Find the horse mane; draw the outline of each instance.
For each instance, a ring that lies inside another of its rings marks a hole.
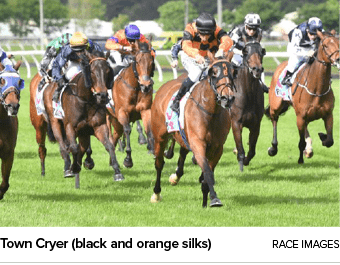
[[[80,65],[82,70],[83,76],[84,74],[85,87],[89,89],[90,89],[92,85],[91,76],[91,71],[89,61],[90,61],[89,56],[90,58],[89,52],[85,50],[85,52],[80,54],[79,53],[80,60],[81,58]]]
[[[143,42],[141,42],[140,41],[139,46],[140,51],[145,52],[149,52],[150,51],[149,47],[149,43]]]

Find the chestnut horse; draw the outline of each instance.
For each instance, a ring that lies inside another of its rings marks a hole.
[[[188,144],[192,150],[198,164],[202,168],[202,173],[198,180],[202,184],[203,202],[203,207],[207,206],[208,194],[210,191],[210,207],[223,206],[214,189],[214,170],[223,152],[223,146],[230,128],[230,120],[228,114],[228,109],[232,103],[233,99],[233,91],[234,86],[233,79],[237,72],[230,63],[223,59],[215,61],[210,52],[209,54],[211,64],[206,78],[199,82],[191,93],[184,110],[184,130]],[[162,199],[160,195],[161,189],[161,175],[164,164],[164,152],[170,135],[167,131],[165,119],[165,115],[168,104],[175,91],[180,88],[182,80],[176,79],[165,83],[157,92],[151,110],[151,126],[154,139],[155,161],[155,166],[157,173],[157,178],[154,189],[154,193],[151,198],[151,202],[158,202]],[[176,175],[171,181],[176,184],[182,176],[185,158],[189,151],[179,132],[175,132],[173,136],[180,145],[180,155]]]
[[[30,117],[31,123],[34,127],[36,132],[36,141],[38,145],[38,152],[40,160],[41,168],[41,176],[45,176],[45,160],[47,152],[46,145],[45,147],[46,136],[48,128],[48,124],[45,116],[37,114],[36,103],[35,104],[38,85],[42,77],[37,73],[32,79],[30,85]],[[92,151],[90,147],[86,152],[87,156],[84,162],[84,167],[91,170],[94,166],[94,162],[91,157]],[[64,177],[72,176],[73,174],[70,169],[71,161],[68,154],[64,159],[65,164],[64,167]],[[53,137],[52,139],[48,139],[52,142],[56,142],[56,139]],[[62,125],[62,121],[58,121]]]
[[[300,153],[298,161],[299,164],[304,163],[303,154],[306,147],[306,140],[309,146],[309,155],[307,152],[307,158],[313,155],[311,147],[311,141],[307,127],[310,122],[322,118],[324,123],[327,134],[319,132],[319,136],[323,146],[330,147],[334,144],[333,135],[333,119],[334,95],[331,86],[331,66],[334,65],[339,68],[339,39],[335,37],[332,33],[323,33],[318,30],[317,35],[319,39],[318,45],[317,54],[312,63],[307,63],[298,73],[292,86],[292,102],[285,101],[280,97],[276,96],[275,89],[279,76],[286,66],[287,62],[281,63],[276,70],[272,79],[269,94],[269,106],[266,110],[266,115],[270,117],[273,125],[273,136],[272,145],[268,150],[268,154],[272,156],[276,155],[278,150],[277,129],[277,124],[280,114],[284,113],[291,104],[294,107],[297,118],[297,125],[299,132],[300,139],[298,145]]]
[[[52,95],[57,84],[53,83],[45,89],[46,96],[45,107],[54,136],[58,140],[63,158],[67,157],[69,151],[73,156],[73,162],[71,166],[71,170],[73,174],[78,174],[81,169],[81,163],[83,155],[90,145],[90,136],[94,134],[97,139],[104,145],[106,150],[109,152],[112,166],[115,172],[114,178],[115,182],[124,179],[123,175],[121,174],[114,150],[114,146],[109,142],[109,131],[106,122],[106,104],[108,100],[107,88],[110,87],[113,79],[113,73],[107,61],[108,56],[104,57],[103,53],[95,52],[92,54],[87,51],[78,53],[80,60],[82,71],[69,82],[63,94],[62,101],[61,99],[64,112],[64,117],[62,121],[62,127],[59,121],[53,116],[52,99]],[[75,141],[78,136],[79,144]],[[68,145],[64,144],[67,140]]]
[[[255,155],[256,145],[260,131],[261,122],[264,112],[264,95],[262,86],[259,80],[263,71],[262,62],[265,51],[259,42],[248,42],[242,50],[243,58],[243,65],[238,71],[237,77],[235,81],[236,90],[234,91],[235,101],[231,108],[229,113],[231,118],[234,138],[236,144],[237,154],[240,170],[243,171],[243,166],[248,166],[250,161]],[[242,141],[242,132],[244,127],[249,128],[249,150],[247,156],[245,156],[245,152]]]
[[[21,63],[19,60],[14,67],[5,67],[0,63],[0,103],[1,101],[0,110],[0,155],[1,163],[2,181],[0,187],[0,200],[2,199],[9,187],[9,179],[13,163],[18,131],[18,120],[17,116],[20,104],[19,105],[20,95],[20,91],[24,86],[24,81],[22,80],[17,72]]]
[[[154,62],[151,52],[151,43],[142,43],[137,40],[133,46],[132,44],[132,56],[130,58],[131,62],[129,66],[122,71],[115,81],[113,87],[113,92],[114,110],[108,109],[109,113],[108,120],[108,126],[111,128],[110,122],[113,125],[114,129],[113,137],[110,133],[110,141],[116,146],[119,138],[124,134],[126,139],[126,157],[124,160],[124,166],[128,168],[132,168],[133,164],[131,153],[130,135],[131,131],[130,122],[134,122],[137,120],[142,119],[145,131],[146,131],[149,150],[153,150],[150,123],[151,108],[153,93],[153,81],[151,78],[152,74],[153,76]]]

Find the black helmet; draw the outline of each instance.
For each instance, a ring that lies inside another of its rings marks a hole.
[[[213,16],[208,13],[202,13],[196,20],[196,26],[200,34],[211,34],[215,31],[216,27],[216,22]]]

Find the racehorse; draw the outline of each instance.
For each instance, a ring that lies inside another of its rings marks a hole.
[[[130,54],[130,63],[128,67],[122,70],[121,74],[116,79],[113,86],[113,93],[114,109],[108,109],[109,113],[108,120],[108,125],[111,130],[111,123],[114,128],[113,137],[111,132],[110,135],[110,141],[116,146],[118,140],[124,132],[126,140],[126,157],[123,162],[125,167],[130,168],[133,166],[131,151],[130,137],[131,129],[130,122],[134,122],[137,120],[142,119],[145,130],[147,135],[148,147],[149,150],[153,150],[153,144],[150,126],[150,120],[153,89],[153,82],[151,78],[153,73],[154,63],[151,53],[151,43],[141,43],[137,40],[133,46],[132,44],[132,57]]]
[[[296,77],[292,86],[292,102],[285,101],[280,97],[276,96],[275,89],[279,77],[281,73],[287,65],[287,61],[280,64],[276,70],[272,79],[269,94],[269,106],[266,110],[266,115],[271,119],[273,127],[273,134],[272,145],[268,150],[268,154],[272,156],[276,155],[278,150],[277,129],[277,124],[280,114],[284,113],[291,104],[293,106],[297,117],[297,125],[300,138],[298,146],[300,153],[298,161],[299,164],[304,163],[303,154],[306,147],[306,140],[308,144],[306,152],[306,156],[310,158],[313,154],[312,150],[311,141],[307,127],[310,122],[322,118],[324,123],[327,134],[321,133],[318,134],[323,146],[330,147],[334,144],[333,135],[333,119],[334,95],[331,86],[331,66],[334,65],[340,68],[339,59],[339,39],[334,36],[335,32],[330,33],[317,31],[317,35],[319,39],[318,42],[317,54],[314,58],[314,61],[308,63],[298,72]]]
[[[78,174],[81,169],[81,164],[82,158],[90,143],[90,135],[94,135],[105,147],[105,149],[109,152],[112,166],[115,172],[114,180],[119,181],[125,179],[120,171],[113,146],[109,140],[109,131],[106,122],[106,105],[108,101],[108,96],[107,89],[112,86],[113,76],[113,72],[107,61],[108,55],[104,58],[103,54],[99,52],[95,52],[92,54],[86,51],[78,53],[82,71],[71,80],[66,87],[61,100],[64,112],[63,127],[53,116],[52,100],[52,95],[56,86],[54,82],[50,86],[45,89],[47,94],[45,102],[45,106],[53,134],[60,144],[60,150],[63,157],[67,157],[69,150],[73,156],[73,162],[71,166],[71,170],[73,174]],[[64,137],[66,136],[68,144],[68,148],[66,148]],[[76,141],[77,136],[79,144]]]
[[[238,71],[237,77],[235,81],[236,90],[234,92],[235,100],[229,112],[231,118],[233,133],[237,151],[237,157],[239,165],[241,171],[243,171],[243,165],[248,166],[250,161],[255,155],[256,144],[260,131],[260,126],[264,111],[264,95],[262,87],[259,80],[263,71],[262,63],[263,57],[265,54],[265,49],[262,48],[260,43],[255,41],[256,42],[245,42],[245,46],[242,51],[243,57],[243,64]],[[249,128],[249,150],[247,156],[245,156],[245,152],[242,141],[242,131],[244,127]]]
[[[188,144],[197,160],[198,165],[202,168],[202,173],[199,179],[202,186],[203,200],[203,207],[207,207],[208,194],[210,191],[210,207],[223,206],[214,189],[214,170],[223,152],[223,146],[230,128],[230,120],[227,112],[233,100],[233,89],[234,85],[233,80],[237,72],[230,63],[223,59],[215,60],[210,52],[208,52],[211,64],[208,71],[208,76],[197,84],[190,96],[184,110],[184,130]],[[164,151],[166,147],[169,135],[166,128],[165,115],[168,104],[175,91],[181,86],[181,80],[176,79],[165,83],[157,92],[151,110],[151,126],[154,139],[154,144],[155,166],[157,173],[157,178],[154,189],[154,193],[151,198],[151,202],[158,202],[162,199],[160,195],[161,189],[161,175],[164,164]],[[189,151],[179,132],[175,132],[173,136],[180,145],[180,155],[175,177],[170,180],[176,185],[183,174],[184,161]]]
[[[48,128],[48,124],[45,116],[43,115],[38,115],[36,107],[36,97],[38,85],[42,77],[38,72],[32,79],[30,85],[30,117],[31,123],[34,127],[36,132],[36,141],[38,145],[38,152],[40,160],[41,168],[41,176],[45,176],[45,160],[47,152],[46,146],[45,144],[46,136]],[[92,151],[90,147],[86,152],[87,156],[84,162],[84,167],[91,170],[94,166],[94,162],[91,157]],[[73,174],[70,169],[71,161],[68,154],[64,158],[65,165],[64,166],[64,177],[72,176]],[[55,142],[56,140],[53,136],[50,140],[51,142]],[[59,121],[59,122],[62,127],[62,121]]]
[[[9,187],[9,179],[13,163],[18,131],[18,120],[17,116],[19,108],[20,92],[24,85],[24,81],[20,79],[19,74],[16,72],[19,68],[22,62],[18,61],[15,66],[11,69],[0,64],[0,100],[1,104],[0,109],[0,155],[1,163],[2,181],[0,187],[0,200],[2,199]]]

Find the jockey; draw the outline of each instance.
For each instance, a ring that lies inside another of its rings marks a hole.
[[[316,46],[315,41],[317,37],[317,31],[323,31],[322,21],[316,17],[312,17],[306,22],[302,23],[288,33],[289,38],[289,42],[287,47],[287,51],[290,55],[288,62],[286,75],[282,81],[282,85],[292,86],[291,81],[290,81],[293,74],[300,66],[310,58],[314,56],[316,50]]]
[[[127,52],[131,52],[132,50],[131,44],[138,40],[143,43],[148,43],[149,42],[143,34],[141,34],[139,29],[135,24],[130,24],[124,28],[126,30],[120,30],[116,32],[114,36],[110,37],[105,44],[105,48],[108,50],[112,50],[111,53],[117,65],[113,68],[114,72],[114,76],[118,74],[121,70],[129,65],[128,59],[127,61],[121,53]],[[155,51],[152,47],[151,55],[155,58]]]
[[[172,68],[176,68],[178,65],[178,55],[179,53],[182,49],[182,43],[183,39],[182,38],[179,40],[172,46],[171,51],[172,62],[171,65]]]
[[[53,80],[59,84],[53,95],[52,101],[57,102],[60,95],[61,90],[68,80],[66,79],[65,75],[61,75],[61,70],[67,61],[77,61],[79,58],[77,52],[85,51],[85,49],[91,52],[95,50],[102,52],[102,50],[98,44],[88,39],[86,35],[81,32],[75,32],[71,38],[70,43],[61,48],[60,52],[55,59],[53,63],[52,70],[52,76]]]
[[[12,61],[8,58],[6,53],[1,47],[0,50],[0,60],[1,64],[5,67],[7,65],[13,66],[13,65]]]
[[[250,13],[245,16],[244,25],[235,28],[231,31],[230,36],[234,43],[232,50],[234,53],[232,60],[233,63],[238,66],[242,65],[243,60],[242,51],[245,46],[243,37],[245,37],[246,42],[257,41],[255,42],[260,42],[262,38],[262,29],[260,28],[261,20],[260,16],[254,13]],[[268,93],[268,88],[261,80],[261,85],[264,92]]]
[[[41,62],[41,67],[39,73],[42,77],[41,81],[38,85],[38,89],[40,92],[46,82],[47,72],[51,62],[57,55],[62,47],[68,44],[69,44],[70,39],[73,35],[69,33],[66,33],[61,36],[51,41],[47,46],[45,53]]]
[[[188,72],[188,77],[183,82],[171,106],[171,109],[179,114],[179,101],[195,82],[199,81],[202,74],[206,69],[205,62],[206,64],[205,57],[207,54],[208,49],[213,53],[215,53],[215,57],[223,57],[231,47],[233,43],[231,39],[223,29],[216,25],[216,22],[213,16],[207,13],[201,13],[195,22],[187,23],[183,36],[182,48],[184,52],[181,58],[182,64]]]

